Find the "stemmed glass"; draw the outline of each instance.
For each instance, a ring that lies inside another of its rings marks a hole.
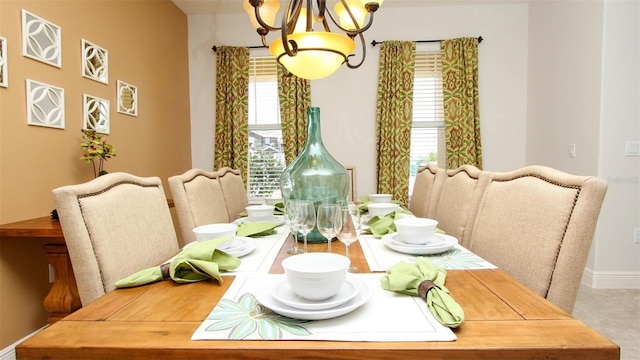
[[[302,248],[298,246],[297,235],[298,231],[297,230],[296,225],[294,220],[297,215],[297,205],[295,200],[291,200],[286,202],[285,209],[285,221],[287,225],[291,230],[294,236],[293,240],[293,244],[291,248],[287,250],[287,253],[292,255],[296,254],[300,254],[304,252]]]
[[[354,204],[348,204],[346,208],[342,208],[342,214],[343,222],[342,227],[337,234],[338,239],[345,245],[346,251],[346,255],[351,261],[350,254],[350,245],[358,240],[360,233],[360,217],[359,208]],[[356,273],[360,270],[352,264],[349,268],[348,271],[352,273]]]
[[[308,252],[307,243],[307,235],[315,228],[316,224],[316,216],[315,205],[312,201],[302,200],[297,200],[293,206],[295,207],[295,216],[293,217],[293,221],[298,232],[299,232],[303,235],[304,243],[304,253]]]
[[[342,227],[342,212],[340,206],[336,204],[322,204],[318,206],[317,215],[317,227],[319,232],[327,239],[328,245],[328,252],[331,252],[331,243],[333,238],[336,237],[337,233]]]

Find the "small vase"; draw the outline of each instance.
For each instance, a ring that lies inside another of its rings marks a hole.
[[[313,201],[317,210],[319,204],[338,204],[342,206],[347,205],[350,184],[348,172],[325,148],[322,141],[320,123],[320,108],[311,106],[307,111],[307,138],[303,149],[293,161],[286,167],[281,176],[281,191],[284,202],[295,199]],[[309,243],[319,243],[328,241],[315,229],[307,237]]]

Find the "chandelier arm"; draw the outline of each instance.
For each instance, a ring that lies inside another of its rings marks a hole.
[[[283,17],[287,17],[288,21],[286,23],[287,34],[291,34],[293,33],[298,21],[303,7],[302,4],[302,0],[292,0],[289,5],[289,9],[290,9],[287,13],[283,13]],[[284,21],[283,24],[284,27]]]
[[[362,57],[359,63],[358,63],[354,65],[349,62],[349,58],[351,58],[355,55],[349,55],[345,60],[345,64],[351,69],[355,69],[359,67],[363,64],[366,57],[366,48],[364,38],[364,37],[361,33],[357,35],[361,44],[362,52]]]
[[[325,31],[326,32],[331,32],[329,25],[327,21],[326,17],[323,17],[322,22],[323,27]],[[331,15],[330,12],[329,14]]]
[[[288,39],[287,28],[287,22],[288,18],[294,11],[293,7],[295,6],[297,10],[296,13],[299,13],[299,7],[300,3],[298,0],[294,0],[289,3],[288,8],[286,13],[283,13],[282,19],[281,34],[281,40],[286,54],[291,57],[296,56],[297,52],[297,45],[295,41]],[[298,16],[296,16],[292,17],[294,27]]]
[[[317,0],[318,10],[318,12],[317,21],[324,22],[325,16],[324,16],[326,9],[326,0]]]
[[[357,28],[356,30],[351,29],[347,29],[341,26],[339,21],[334,18],[334,15],[329,11],[327,11],[331,20],[340,30],[345,32],[348,35],[353,37],[364,32],[370,28],[373,22],[374,11],[369,11],[369,18],[367,24],[361,28],[359,27],[352,14],[349,8],[344,4],[354,23]],[[340,0],[343,1],[345,0]]]
[[[306,15],[306,31],[308,32],[313,31],[313,13],[314,15],[313,8],[313,0],[306,0],[307,4],[306,6],[307,10]],[[320,17],[321,13],[319,13]]]
[[[281,28],[276,28],[271,26],[264,22],[260,15],[260,10],[259,10],[263,3],[263,1],[258,3],[254,6],[252,2],[250,0],[250,4],[255,7],[254,8],[255,16],[258,23],[259,23],[261,27],[267,30],[267,33],[273,31],[279,31],[280,29]],[[256,30],[262,37],[263,35],[261,31],[260,28]]]

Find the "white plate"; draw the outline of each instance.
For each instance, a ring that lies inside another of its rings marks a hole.
[[[276,222],[278,226],[284,224],[285,220],[284,215],[275,215],[271,218],[262,219],[264,218],[256,219],[254,219],[247,217],[240,218],[233,221],[234,224],[238,225],[244,222]]]
[[[431,247],[440,247],[444,245],[447,241],[447,239],[441,236],[437,236],[441,234],[434,234],[433,238],[429,240],[429,242],[425,244],[410,244],[403,241],[401,236],[398,233],[394,233],[397,235],[390,238],[389,242],[396,246],[424,248]]]
[[[357,295],[350,300],[333,308],[321,310],[307,310],[297,309],[280,303],[273,295],[273,286],[265,286],[257,292],[256,297],[259,302],[264,306],[281,315],[292,318],[306,320],[320,320],[333,318],[341,316],[353,311],[367,302],[370,298],[373,292],[371,288],[364,282],[354,277],[347,277],[349,281],[358,288]],[[285,281],[283,276],[281,281]]]
[[[237,257],[241,257],[246,255],[250,253],[255,249],[257,245],[254,238],[247,237],[235,237],[231,242],[230,246],[227,246],[223,248],[217,248],[220,250]]]
[[[443,238],[444,241],[433,246],[429,244],[423,245],[412,245],[406,244],[394,239],[398,234],[396,233],[391,233],[383,236],[382,241],[386,246],[395,251],[407,254],[416,255],[421,255],[436,254],[444,252],[450,249],[458,243],[458,240],[454,237],[443,234],[436,234],[436,236]]]
[[[307,310],[322,310],[336,307],[350,300],[358,294],[359,289],[349,278],[340,289],[337,294],[327,299],[319,301],[314,301],[306,299],[296,294],[287,281],[284,281],[277,286],[273,292],[273,297],[285,305],[298,309]]]

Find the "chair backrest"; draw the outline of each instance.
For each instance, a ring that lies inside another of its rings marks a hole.
[[[576,176],[542,166],[530,166],[510,172],[500,173],[491,173],[491,181],[486,187],[479,206],[469,241],[470,250],[491,262],[533,290],[569,313],[572,311],[590,248],[600,210],[607,188],[607,181],[596,177]]]
[[[435,202],[435,210],[428,215],[438,221],[438,227],[450,235],[456,237],[462,246],[468,246],[468,238],[476,213],[479,204],[479,200],[482,195],[485,188],[490,180],[489,174],[471,165],[464,165],[454,169],[450,169],[446,170],[446,175],[442,184],[438,189],[439,195]]]
[[[446,171],[434,164],[429,164],[419,169],[416,175],[411,198],[409,209],[416,217],[431,218],[434,216],[435,210],[438,200],[440,189],[446,177]]]
[[[224,167],[217,170],[218,173],[223,195],[226,205],[230,222],[237,219],[239,214],[245,211],[245,209],[248,205],[248,198],[245,186],[239,170]]]
[[[143,178],[124,173],[111,173],[99,177],[86,183],[60,187],[52,191],[74,272],[82,305],[86,305],[114,288],[114,282],[138,271],[158,264],[177,253],[178,243],[167,201],[159,178],[155,177]]]
[[[230,221],[225,200],[223,195],[218,172],[209,172],[199,169],[191,169],[180,175],[172,176],[168,180],[176,211],[179,226],[184,244],[195,241],[195,236],[192,230],[198,226],[215,223],[226,223]]]

